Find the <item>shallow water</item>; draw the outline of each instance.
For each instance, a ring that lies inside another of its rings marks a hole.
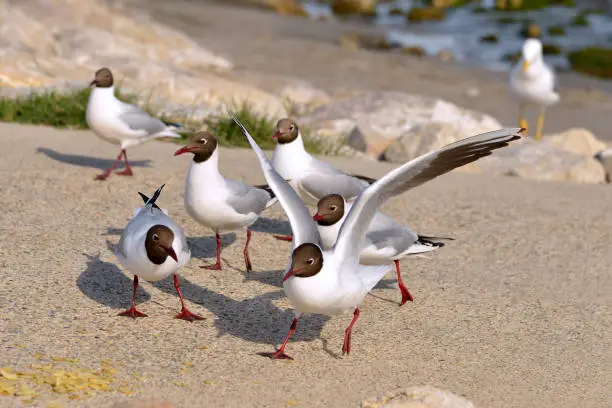
[[[591,14],[587,15],[588,25],[584,26],[571,25],[571,20],[584,9],[579,8],[551,7],[540,10],[521,12],[509,12],[490,10],[480,13],[473,12],[476,7],[490,8],[495,1],[484,0],[479,4],[471,5],[447,11],[446,20],[417,23],[407,23],[404,15],[391,15],[391,10],[399,9],[405,12],[420,4],[416,0],[397,0],[392,2],[377,5],[376,17],[364,20],[364,24],[372,24],[385,28],[389,42],[404,47],[420,47],[432,56],[443,50],[450,50],[457,61],[467,64],[485,67],[496,71],[508,71],[513,64],[503,58],[507,55],[518,52],[524,40],[519,34],[526,20],[535,22],[541,29],[541,39],[544,44],[556,45],[561,49],[562,55],[546,55],[545,60],[558,70],[569,70],[569,64],[565,55],[570,51],[588,46],[612,46],[612,19],[609,15]],[[305,1],[304,6],[312,18],[334,18],[329,5],[321,4],[314,1]],[[561,36],[552,36],[548,34],[548,26],[562,25],[566,33]],[[498,43],[484,43],[480,41],[481,36],[495,34],[498,39]],[[516,18],[516,22],[504,24],[497,21],[501,18]]]

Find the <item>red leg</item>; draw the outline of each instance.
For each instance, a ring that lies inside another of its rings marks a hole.
[[[292,236],[290,235],[274,235],[274,239],[275,238],[279,240],[292,242]]]
[[[106,180],[106,179],[117,165],[122,157],[124,153],[124,151],[122,150],[111,167],[103,173],[95,177],[96,180]]]
[[[343,354],[347,354],[347,356],[350,352],[351,334],[352,328],[359,316],[359,308],[356,308],[354,312],[354,316],[350,324],[347,328],[345,332],[345,337],[342,349]]]
[[[133,283],[133,287],[132,306],[128,309],[125,311],[118,314],[120,316],[126,316],[134,318],[139,317],[147,317],[147,315],[137,310],[135,305],[136,297],[136,292],[138,285],[138,277],[136,274],[134,277]]]
[[[272,358],[273,359],[288,359],[293,360],[293,358],[284,353],[284,350],[291,336],[292,336],[296,329],[298,321],[298,318],[294,318],[288,334],[285,339],[280,348],[276,352],[272,353],[260,353],[260,355]]]
[[[118,175],[131,176],[133,175],[132,170],[129,164],[127,156],[125,149],[123,149],[122,152],[124,159],[125,164],[125,168],[123,171],[115,173]]]
[[[181,302],[182,308],[181,312],[174,318],[190,321],[199,320],[203,320],[202,317],[189,311],[185,305],[178,278],[176,274],[174,276],[174,286],[179,296]]]
[[[220,235],[216,232],[217,248],[216,255],[217,259],[216,264],[212,265],[204,265],[200,267],[206,269],[211,270],[221,270],[221,239]]]
[[[249,255],[248,250],[248,246],[251,239],[251,230],[247,228],[247,238],[246,243],[244,249],[244,256],[247,273],[253,272],[252,271],[252,266]]]
[[[402,299],[400,305],[400,306],[404,305],[407,301],[413,301],[413,298],[407,287],[404,284],[401,276],[400,269],[400,265],[399,260],[394,260],[396,268],[398,283],[399,288],[402,295]]]

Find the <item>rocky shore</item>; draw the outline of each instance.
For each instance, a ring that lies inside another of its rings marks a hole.
[[[3,5],[1,36],[3,65],[0,72],[1,92],[6,97],[42,88],[68,90],[86,86],[95,70],[107,65],[117,73],[122,90],[136,94],[140,101],[167,115],[187,118],[196,125],[206,116],[223,112],[237,104],[248,103],[257,113],[273,119],[293,115],[307,132],[324,141],[330,152],[402,163],[425,152],[466,136],[516,124],[507,112],[517,108],[505,94],[505,83],[497,76],[479,78],[480,72],[438,61],[424,62],[409,56],[399,59],[359,49],[347,49],[338,39],[355,27],[335,23],[316,33],[323,23],[282,16],[295,13],[286,2],[275,2],[269,7],[280,14],[254,8],[220,5],[216,2],[199,1],[172,7],[161,1],[142,1],[110,2],[90,0],[68,0],[60,5],[43,0],[18,1],[10,0]],[[541,142],[526,140],[515,148],[506,150],[461,171],[485,172],[534,179],[600,183],[606,178],[604,169],[594,156],[608,146],[593,134],[602,128],[591,123],[606,120],[605,114],[612,109],[612,102],[607,91],[593,88],[594,83],[583,82],[562,90],[562,105],[550,110],[545,129],[548,133]],[[438,84],[429,92],[411,92],[398,81],[393,90],[375,79],[401,75],[407,83]],[[566,109],[583,119],[560,130],[559,121]],[[328,86],[331,71],[342,74],[343,80]],[[226,25],[234,27],[240,18],[246,23],[237,30],[220,29]],[[507,111],[503,118],[485,112],[501,109]],[[75,17],[70,19],[63,18],[67,10]],[[305,65],[313,67],[301,77]],[[330,48],[334,49],[334,60],[330,61]],[[192,19],[189,24],[183,24],[188,14]],[[265,21],[275,22],[273,26],[260,24]],[[212,19],[228,23],[213,24]],[[243,56],[239,50],[250,49]],[[313,78],[313,71],[321,74]]]

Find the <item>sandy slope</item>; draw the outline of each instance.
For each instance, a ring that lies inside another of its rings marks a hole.
[[[343,332],[351,316],[328,318],[315,316],[304,319],[287,351],[296,361],[272,361],[256,355],[280,343],[290,323],[290,307],[280,291],[280,271],[286,264],[290,245],[273,240],[269,232],[288,232],[281,207],[276,206],[265,213],[266,218],[256,225],[251,254],[256,272],[246,281],[242,261],[243,232],[224,235],[224,271],[212,272],[197,268],[215,253],[212,235],[187,217],[182,202],[184,176],[190,161],[185,157],[172,157],[176,145],[156,142],[129,151],[134,163],[150,160],[151,167],[137,167],[134,178],[111,177],[105,184],[92,179],[118,152],[88,132],[58,131],[46,128],[1,124],[0,129],[1,230],[0,251],[0,342],[3,346],[0,366],[26,368],[37,361],[34,354],[79,358],[78,366],[95,368],[106,357],[118,368],[117,376],[142,396],[166,397],[181,407],[212,406],[283,407],[289,399],[301,406],[354,407],[361,399],[397,387],[428,384],[466,396],[482,407],[612,407],[609,392],[612,376],[610,241],[612,220],[608,215],[612,191],[609,187],[537,182],[452,173],[393,200],[385,207],[388,213],[425,234],[449,234],[457,240],[425,259],[403,260],[404,275],[416,301],[398,309],[399,296],[392,273],[367,297],[353,335],[353,355],[340,358]],[[153,285],[145,283],[139,293],[140,308],[151,317],[135,321],[115,315],[130,302],[131,276],[123,273],[111,250],[134,208],[141,205],[136,191],[150,193],[162,183],[167,183],[160,202],[187,232],[194,256],[182,275],[184,293],[192,309],[207,319],[194,324],[173,319],[179,304],[169,280]],[[251,151],[223,149],[220,164],[226,175],[254,182],[264,181]],[[379,163],[329,159],[340,166],[372,176],[381,176],[390,166]],[[75,406],[104,406],[128,398],[117,393],[69,403]],[[19,406],[18,400],[0,396],[0,407]],[[37,401],[58,400],[58,396],[45,391]],[[185,362],[196,365],[183,372]]]

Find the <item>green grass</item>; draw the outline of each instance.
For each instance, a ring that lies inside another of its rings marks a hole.
[[[273,149],[275,144],[273,136],[276,131],[276,124],[277,120],[264,116],[256,114],[247,102],[230,109],[242,123],[253,137],[259,146],[265,150]],[[245,147],[250,147],[248,142],[237,125],[236,125],[230,115],[221,115],[209,118],[204,122],[207,128],[217,139],[222,146]],[[308,129],[301,127],[300,128],[306,150],[311,153],[316,154],[322,154],[326,152],[324,144],[320,141],[311,137]]]
[[[27,124],[52,126],[58,128],[88,129],[86,118],[86,108],[91,89],[86,88],[78,90],[64,92],[52,91],[43,91],[13,98],[0,97],[0,121]],[[248,143],[229,115],[224,115],[208,118],[202,123],[195,123],[188,118],[177,118],[165,117],[158,115],[148,106],[140,106],[151,115],[169,121],[183,123],[186,128],[196,128],[205,127],[215,135],[223,146],[234,147],[249,147]],[[270,149],[274,147],[274,141],[272,137],[276,130],[276,120],[257,114],[247,103],[234,107],[235,113],[263,149]],[[305,146],[308,151],[315,154],[332,153],[321,140],[311,138],[308,129],[302,129]],[[138,99],[135,95],[123,93],[117,88],[115,93],[117,97],[126,102],[135,104]],[[184,139],[171,139],[180,143],[184,143]]]
[[[87,129],[86,116],[86,108],[91,89],[86,88],[67,92],[49,91],[37,92],[13,98],[0,97],[0,122],[14,122],[26,124],[45,125],[60,128]],[[123,93],[117,88],[115,94],[123,100],[133,104],[137,97]],[[145,107],[144,109],[152,113]]]
[[[568,59],[574,71],[601,78],[612,79],[612,49],[608,48],[594,47],[589,47],[584,49],[573,51],[568,54]]]

